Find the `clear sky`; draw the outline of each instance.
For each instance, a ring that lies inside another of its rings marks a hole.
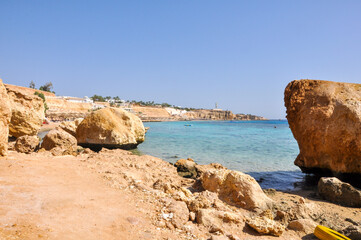
[[[5,83],[26,86],[33,80],[37,87],[51,81],[57,94],[82,97],[96,94],[104,96],[118,96],[123,99],[162,102],[183,106],[205,108],[213,108],[216,101],[220,108],[231,110],[236,113],[249,113],[272,118],[285,118],[283,98],[284,87],[292,80],[304,78],[361,83],[361,1],[341,0],[337,1],[327,0],[279,1],[275,0],[223,1],[201,0],[193,1],[149,0],[119,1],[63,0],[59,1],[39,0],[0,0],[0,77]]]

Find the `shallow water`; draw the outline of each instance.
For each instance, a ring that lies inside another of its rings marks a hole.
[[[146,141],[138,146],[139,153],[152,155],[163,159],[173,163],[181,158],[192,158],[199,164],[208,164],[214,162],[220,163],[228,168],[248,173],[257,179],[263,188],[274,188],[280,190],[292,190],[301,185],[305,182],[305,176],[293,163],[299,152],[297,143],[290,130],[287,121],[280,121],[203,121],[181,122],[153,122],[143,124],[147,127],[150,127],[146,135]]]

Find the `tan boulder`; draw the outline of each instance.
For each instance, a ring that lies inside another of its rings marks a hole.
[[[287,118],[293,134],[298,143],[300,152],[294,163],[305,172],[318,172],[320,171],[338,173],[361,173],[361,166],[360,162],[361,156],[361,84],[342,83],[316,80],[300,80],[298,81],[293,81],[286,86],[284,99],[287,110]]]
[[[62,155],[72,155],[76,153],[77,149],[77,142],[75,137],[70,134],[59,128],[58,128],[51,130],[43,139],[43,141],[41,145],[41,148],[45,148],[44,149],[52,152],[52,154],[57,156]]]
[[[171,222],[176,228],[182,228],[185,223],[189,220],[189,211],[185,202],[181,201],[172,201],[172,202],[168,207],[168,209],[173,215]]]
[[[11,107],[8,95],[6,89],[3,84],[2,80],[0,78],[0,156],[4,156],[7,155],[8,145],[9,124],[10,123],[11,115]]]
[[[137,116],[133,114],[118,108],[106,108],[92,112],[84,119],[77,128],[76,135],[79,145],[90,148],[95,150],[99,150],[103,147],[112,149],[115,148],[120,148],[127,149],[134,148],[145,140],[145,130],[142,122]]]
[[[34,152],[39,146],[39,142],[40,144],[39,138],[36,136],[29,136],[25,135],[27,136],[22,136],[18,138],[17,139],[15,143],[15,150],[18,152],[25,153],[29,153]]]
[[[220,199],[232,205],[235,205],[246,209],[253,210],[264,210],[270,208],[272,205],[273,201],[265,195],[261,188],[257,182],[254,178],[248,175],[241,172],[224,169],[217,170],[210,170],[204,173],[203,174],[201,179],[204,189],[214,192],[218,193]]]
[[[354,207],[361,207],[361,191],[355,188],[351,185],[347,183],[343,182],[338,179],[334,177],[322,177],[318,183],[318,192],[320,196],[329,201],[340,204],[345,206]]]
[[[18,137],[26,135],[36,135],[41,127],[44,119],[45,119],[44,107],[44,103],[42,99],[35,95],[30,95],[27,93],[18,90],[7,88],[8,94],[9,95],[12,112],[11,119],[9,127],[9,134],[15,137]]]

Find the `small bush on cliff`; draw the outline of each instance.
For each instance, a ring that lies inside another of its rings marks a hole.
[[[51,91],[53,87],[53,84],[50,82],[47,83],[43,85],[44,86],[39,87],[39,90],[50,92],[56,93],[53,91]]]
[[[49,109],[48,108],[44,94],[39,92],[35,91],[34,95],[36,95],[40,97],[41,98],[42,98],[44,105],[44,112],[47,113],[45,112]]]

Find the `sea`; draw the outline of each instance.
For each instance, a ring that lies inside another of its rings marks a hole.
[[[192,158],[198,164],[202,164],[219,163],[228,168],[246,173],[254,177],[260,184],[262,188],[272,188],[277,190],[290,191],[297,190],[309,185],[310,180],[308,175],[302,173],[298,167],[293,164],[299,152],[298,145],[294,138],[286,120],[268,120],[266,121],[209,121],[165,122],[152,122],[144,123],[144,126],[150,128],[146,134],[146,139],[134,152],[141,155],[146,154],[158,157],[173,163],[180,159]]]

